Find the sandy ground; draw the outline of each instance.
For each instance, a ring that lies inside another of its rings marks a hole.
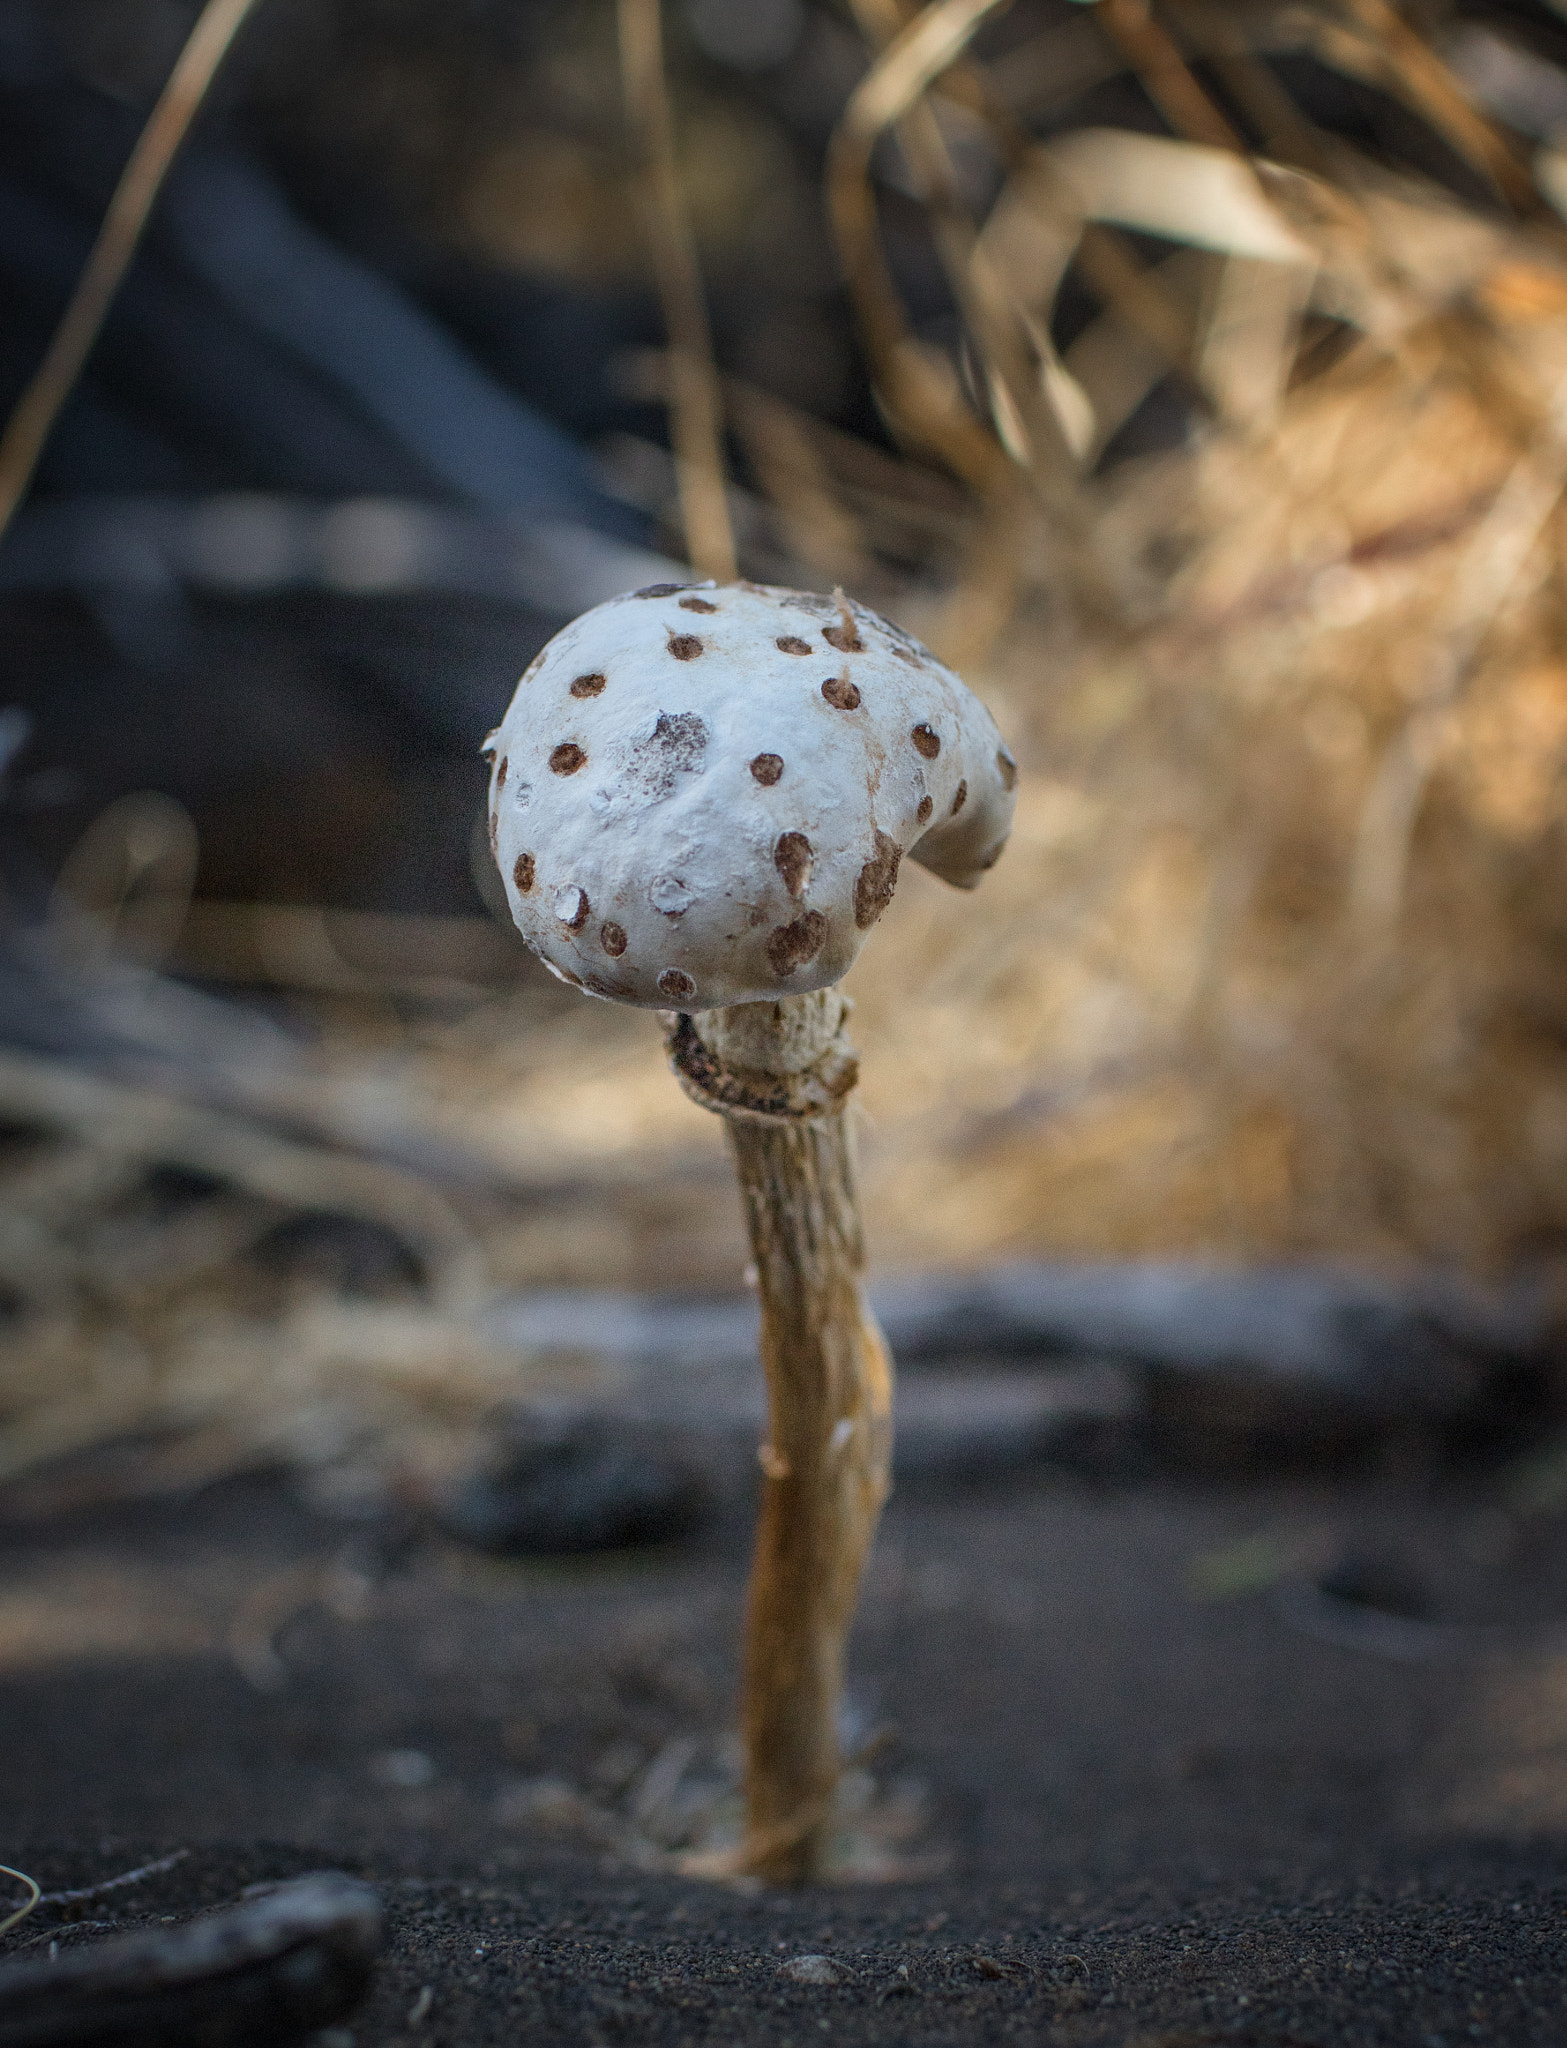
[[[700,1786],[729,1724],[747,1530],[734,1518],[682,1549],[550,1565],[486,1560],[418,1532],[359,1531],[310,1517],[279,1484],[233,1482],[188,1501],[6,1530],[0,1550],[0,1855],[54,1887],[89,1882],[175,1849],[183,1861],[88,1911],[129,1926],[231,1897],[246,1883],[330,1864],[376,1880],[389,1907],[389,1944],[370,2000],[348,2029],[358,2048],[480,2048],[488,2042],[738,2044],[1010,2042],[1188,2048],[1204,2044],[1557,2042],[1566,2037],[1567,1540],[1550,1518],[1522,1524],[1501,1512],[1494,1478],[1383,1470],[1271,1483],[1199,1480],[1146,1469],[1095,1478],[1047,1472],[985,1489],[909,1492],[890,1508],[867,1589],[850,1705],[871,1757],[882,1835],[921,1875],[778,1898],[682,1876],[656,1851],[649,1779]],[[1312,1583],[1334,1567],[1392,1589],[1383,1605],[1426,1608],[1424,1623],[1313,1605]],[[59,1908],[22,1925],[2,1946],[95,1940],[103,1928],[62,1933]]]

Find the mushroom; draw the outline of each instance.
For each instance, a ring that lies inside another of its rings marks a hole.
[[[858,1075],[838,983],[892,899],[904,854],[960,888],[972,888],[1000,854],[1011,824],[1016,767],[985,707],[917,640],[860,604],[777,587],[659,584],[600,605],[566,627],[531,664],[486,751],[492,760],[489,837],[523,938],[556,976],[595,996],[665,1012],[668,1052],[685,1092],[726,1119],[756,1267],[769,1405],[762,1504],[748,1605],[742,1682],[747,1816],[741,1867],[775,1883],[821,1876],[840,1759],[836,1720],[844,1651],[863,1563],[888,1486],[891,1443],[891,1362],[862,1292],[863,1246],[845,1105]]]

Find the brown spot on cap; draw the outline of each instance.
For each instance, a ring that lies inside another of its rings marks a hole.
[[[500,762],[496,778],[496,789],[497,797],[504,790],[509,772],[509,757],[503,757]]]
[[[596,672],[580,675],[573,680],[569,687],[571,696],[578,699],[591,699],[602,693],[606,686],[607,678],[603,673]]]
[[[809,655],[812,651],[811,644],[796,635],[786,635],[778,638],[775,643],[779,650],[792,655]]]
[[[671,634],[668,643],[668,651],[676,660],[689,661],[699,657],[703,651],[703,643],[697,636],[686,634]]]
[[[859,708],[862,700],[859,688],[844,676],[828,678],[821,686],[821,695],[832,707],[848,711]]]
[[[690,975],[677,968],[665,969],[657,978],[657,987],[662,994],[674,1000],[688,1000],[696,994],[696,984]]]
[[[784,771],[783,757],[770,753],[760,753],[749,763],[751,775],[762,786],[771,787],[777,784]]]
[[[1010,791],[1015,786],[1017,778],[1017,768],[1014,756],[1004,747],[997,751],[996,760],[998,772],[1004,788]]]
[[[689,584],[664,582],[644,587],[631,594],[636,598],[645,599],[664,597],[691,588]]]
[[[939,755],[942,743],[940,737],[930,725],[922,722],[912,727],[911,740],[916,750],[925,760],[933,760]]]
[[[766,951],[774,973],[782,979],[808,962],[820,951],[828,933],[828,920],[820,911],[806,911],[790,923],[775,929],[766,941]]]
[[[875,851],[863,866],[855,884],[855,914],[857,927],[867,929],[879,919],[893,898],[902,854],[897,842],[879,829],[875,834]]]
[[[569,885],[557,891],[554,901],[555,916],[570,930],[579,932],[587,920],[591,907],[587,893],[578,887]]]
[[[960,780],[953,798],[949,815],[955,816],[963,809],[968,793],[966,780]]]
[[[566,742],[557,746],[550,755],[549,764],[551,771],[559,775],[570,775],[576,773],[587,760],[586,752],[575,742]]]
[[[906,664],[918,668],[924,666],[918,656],[909,649],[899,644],[894,644],[891,650],[894,656]]]
[[[488,817],[488,840],[492,858],[498,859],[498,815],[492,810]]]
[[[583,978],[582,986],[590,992],[607,999],[627,999],[635,993],[632,987],[626,983],[613,981],[601,975],[590,973]]]
[[[610,920],[602,924],[600,937],[603,949],[607,955],[618,958],[625,953],[627,945],[627,935],[622,927]]]
[[[488,739],[480,751],[482,760],[493,763],[496,757],[497,747]]]
[[[691,596],[680,599],[679,608],[699,614],[716,614],[719,608],[712,603],[700,597]]]
[[[513,873],[514,884],[519,893],[524,894],[530,893],[535,885],[536,873],[535,855],[525,852],[519,854],[514,864]]]
[[[797,900],[803,896],[809,884],[814,858],[812,846],[805,834],[795,831],[783,833],[776,842],[773,854],[774,865],[791,897]]]
[[[934,806],[932,797],[928,793],[921,798],[916,811],[916,818],[918,823],[923,824],[927,822],[932,814]]]
[[[864,645],[852,620],[846,623],[822,628],[823,638],[838,651],[844,653],[856,653],[864,650]]]

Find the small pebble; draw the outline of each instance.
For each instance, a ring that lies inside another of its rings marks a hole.
[[[846,1981],[845,1972],[826,1955],[815,1953],[794,1956],[780,1966],[777,1975],[795,1983],[817,1986],[836,1986]]]

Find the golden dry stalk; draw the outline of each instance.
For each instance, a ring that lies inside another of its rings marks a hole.
[[[797,1884],[824,1875],[835,1791],[842,1769],[837,1723],[845,1648],[862,1572],[889,1483],[892,1428],[891,1358],[862,1295],[864,1256],[851,1137],[843,1105],[790,1124],[734,1111],[725,1120],[737,1171],[761,1306],[761,1352],[768,1390],[768,1432],[760,1454],[764,1480],[745,1626],[742,1723],[747,1758],[744,1869],[773,1883]],[[711,1013],[703,1028],[717,1059],[739,1040],[752,1071],[769,1043],[743,1011]]]

